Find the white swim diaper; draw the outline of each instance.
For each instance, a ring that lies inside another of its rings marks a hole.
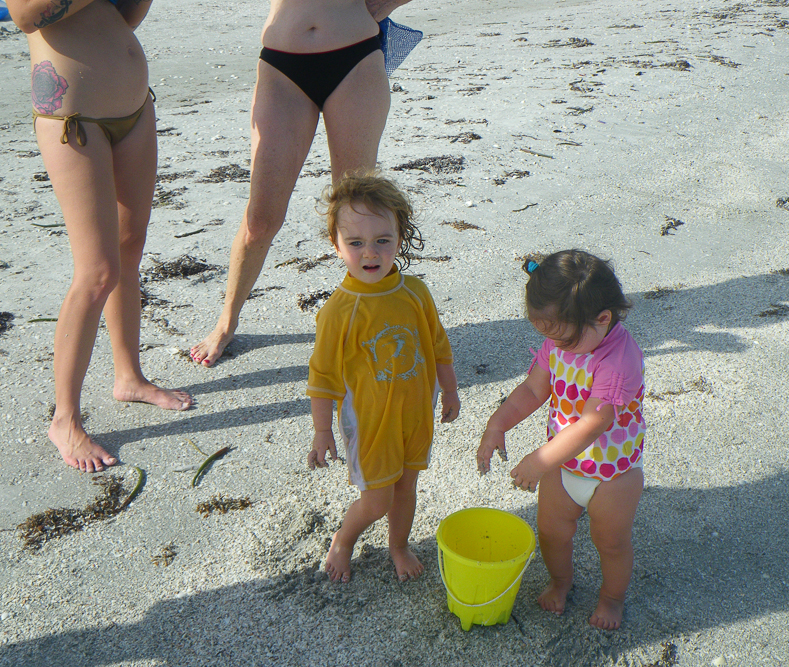
[[[561,479],[563,487],[573,501],[582,507],[587,508],[590,501],[601,481],[593,478],[581,477],[561,468]],[[643,457],[631,467],[638,468],[643,467]]]

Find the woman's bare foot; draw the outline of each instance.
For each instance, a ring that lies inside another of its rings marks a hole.
[[[108,466],[114,465],[119,461],[90,439],[80,422],[67,418],[59,418],[55,416],[52,421],[47,435],[59,451],[65,463],[84,472],[101,472]]]
[[[565,581],[552,579],[549,585],[538,598],[538,602],[544,610],[560,615],[564,612],[567,596],[572,588],[572,580]]]
[[[348,546],[341,543],[337,533],[335,533],[326,559],[326,563],[325,567],[327,574],[332,582],[349,583],[351,576],[351,558],[353,550],[353,545]]]
[[[616,600],[600,593],[597,607],[589,619],[590,625],[606,630],[613,630],[618,629],[621,625],[623,614],[624,602],[620,600]]]
[[[202,341],[190,349],[190,356],[196,363],[201,364],[207,367],[212,366],[222,355],[226,347],[233,340],[233,332],[228,332],[218,328],[213,331]]]
[[[169,390],[161,388],[145,380],[127,382],[116,379],[113,394],[114,398],[119,401],[148,403],[169,410],[185,410],[192,406],[194,402],[192,397],[188,393],[178,390]]]
[[[389,549],[391,557],[394,563],[399,582],[404,582],[410,579],[417,579],[424,571],[424,567],[418,559],[408,547],[393,547],[390,545]]]

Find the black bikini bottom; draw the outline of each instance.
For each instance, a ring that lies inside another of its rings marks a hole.
[[[293,53],[275,50],[263,47],[259,58],[277,69],[290,79],[322,110],[326,100],[356,65],[368,55],[381,48],[380,34],[357,43],[335,50],[317,53]]]

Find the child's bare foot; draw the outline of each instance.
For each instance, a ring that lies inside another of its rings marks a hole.
[[[624,604],[623,601],[614,599],[606,596],[601,592],[597,607],[589,619],[589,623],[593,626],[606,630],[614,630],[619,628],[622,621]]]
[[[393,547],[389,545],[390,555],[394,563],[399,582],[404,582],[410,579],[417,579],[424,571],[424,567],[418,559],[408,547]]]
[[[538,602],[544,610],[560,615],[564,612],[566,600],[567,596],[572,588],[572,580],[565,581],[552,579],[549,585],[538,598]]]
[[[106,466],[113,466],[119,461],[90,439],[79,421],[54,417],[47,435],[59,451],[65,463],[84,472],[102,472]]]
[[[192,406],[194,400],[188,393],[178,390],[169,390],[161,388],[145,380],[141,381],[137,380],[128,382],[116,380],[113,395],[116,400],[120,401],[148,403],[169,410],[185,410]]]
[[[202,341],[190,349],[190,357],[197,363],[208,367],[213,365],[222,355],[226,347],[233,340],[233,333],[224,331],[217,328],[213,331]]]
[[[325,566],[326,572],[332,582],[349,583],[351,576],[351,558],[353,550],[353,544],[349,547],[341,543],[337,533],[334,533]]]

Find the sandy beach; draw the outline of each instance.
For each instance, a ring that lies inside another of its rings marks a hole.
[[[249,107],[267,2],[157,1],[137,34],[148,56],[158,120],[159,178],[142,272],[144,296],[142,368],[153,382],[190,391],[197,405],[182,414],[113,401],[109,335],[101,327],[82,396],[86,429],[122,463],[107,472],[123,477],[127,494],[143,469],[146,485],[122,513],[27,550],[17,525],[49,508],[85,508],[101,491],[94,476],[66,467],[46,434],[54,399],[52,368],[53,322],[71,277],[71,257],[62,220],[31,129],[28,42],[10,22],[0,23],[0,515],[0,666],[31,667],[275,665],[639,667],[789,666],[789,442],[785,429],[789,332],[789,64],[789,5],[786,0],[610,0],[413,1],[391,17],[426,34],[392,79],[392,107],[379,154],[380,166],[412,196],[427,244],[410,270],[430,286],[454,350],[463,408],[458,422],[437,425],[431,467],[421,475],[412,546],[427,569],[420,581],[398,584],[386,547],[386,524],[376,525],[358,542],[351,584],[334,586],[321,570],[330,538],[356,494],[341,463],[311,474],[305,462],[313,434],[305,388],[317,309],[345,274],[324,233],[315,205],[330,176],[325,133],[320,127],[291,204],[228,354],[211,369],[194,365],[186,351],[209,331],[220,311],[230,247],[245,205],[249,186]],[[523,317],[524,259],[577,246],[611,260],[634,307],[625,324],[646,353],[648,431],[644,470],[646,486],[634,527],[635,568],[621,630],[607,633],[588,626],[600,583],[598,558],[583,517],[576,540],[576,584],[563,617],[542,612],[535,599],[549,579],[539,553],[525,573],[509,624],[463,631],[448,607],[437,564],[435,531],[444,516],[478,505],[512,511],[536,528],[536,497],[511,488],[511,464],[543,442],[546,412],[537,413],[508,435],[509,465],[499,461],[480,479],[474,457],[487,417],[523,378],[541,341]],[[197,506],[219,496],[250,501],[248,508],[203,516]],[[192,487],[192,479],[206,454],[230,448]]]

